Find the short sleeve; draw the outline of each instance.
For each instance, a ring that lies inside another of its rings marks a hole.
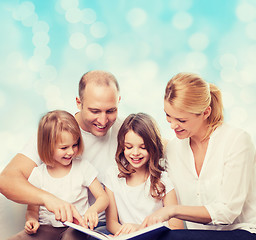
[[[163,173],[162,171],[161,181],[165,186],[166,190],[166,194],[174,189],[174,186],[170,178],[169,177],[167,172],[165,170]]]
[[[42,162],[39,157],[37,147],[37,134],[34,134],[28,141],[24,146],[20,153],[28,157],[36,163],[38,167],[41,163],[42,165]]]
[[[84,160],[82,161],[81,162],[81,169],[83,173],[84,179],[84,185],[87,187],[89,187],[96,177],[97,177],[98,173],[98,172],[94,166],[89,162],[85,160]]]
[[[42,177],[42,172],[39,170],[42,168],[36,167],[32,170],[32,171],[28,179],[29,182],[33,185],[38,188],[41,188],[42,184],[41,182],[43,181],[41,181]]]
[[[114,186],[115,184],[119,184],[115,181],[117,181],[118,169],[117,167],[113,165],[114,166],[109,167],[106,172],[104,176],[103,184],[109,189],[113,192]]]

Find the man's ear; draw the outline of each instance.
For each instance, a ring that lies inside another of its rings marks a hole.
[[[206,119],[210,116],[211,112],[211,106],[208,106],[203,113],[204,115],[204,119]]]
[[[121,98],[121,96],[119,96],[118,104],[119,102],[120,104]]]
[[[80,111],[82,108],[82,103],[79,97],[76,97],[76,101],[77,107]]]

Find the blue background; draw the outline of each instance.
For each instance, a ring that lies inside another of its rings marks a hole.
[[[256,100],[256,0],[163,0],[153,1],[139,0],[119,1],[87,0],[40,0],[26,1],[8,0],[0,2],[0,27],[1,31],[0,44],[0,114],[1,123],[0,127],[1,151],[0,171],[19,150],[36,129],[39,119],[48,110],[63,109],[76,113],[75,97],[78,93],[78,82],[83,73],[95,69],[102,69],[112,72],[117,78],[120,84],[122,99],[120,105],[120,114],[124,116],[133,112],[147,112],[156,119],[165,137],[169,137],[173,134],[165,118],[163,107],[164,88],[168,80],[175,74],[182,71],[198,73],[208,81],[217,84],[223,93],[226,121],[245,129],[256,139],[256,129],[255,124],[256,110],[255,106]]]

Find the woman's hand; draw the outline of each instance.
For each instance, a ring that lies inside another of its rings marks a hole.
[[[125,225],[124,223],[116,233],[114,236],[114,237],[125,234],[131,233],[137,231],[139,229],[139,225],[137,224],[125,223]]]
[[[162,222],[169,220],[172,216],[172,209],[169,205],[169,207],[163,207],[156,211],[152,214],[146,217],[143,222],[140,226],[140,229],[144,228],[157,223]]]
[[[93,211],[89,209],[88,209],[85,214],[84,217],[84,223],[86,227],[90,226],[89,227],[92,231],[96,226],[97,228],[98,222],[98,215],[97,211]]]
[[[34,219],[32,219],[27,221],[26,221],[25,225],[24,229],[25,227],[25,232],[30,235],[33,234],[35,234],[37,231],[40,225],[38,221]]]

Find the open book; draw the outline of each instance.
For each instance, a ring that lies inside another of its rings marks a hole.
[[[167,222],[162,223],[158,223],[132,233],[118,236],[116,237],[109,236],[105,234],[98,231],[94,230],[87,229],[79,225],[69,222],[65,221],[67,222],[64,222],[64,225],[71,227],[84,233],[94,237],[95,238],[102,240],[112,239],[117,240],[129,240],[127,239],[139,240],[158,239],[162,233],[166,232],[171,230],[170,229]]]

